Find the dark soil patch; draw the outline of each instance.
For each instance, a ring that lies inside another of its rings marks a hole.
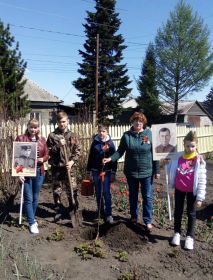
[[[144,246],[144,245],[147,241],[146,235],[145,234],[143,230],[137,226],[132,225],[129,223],[122,222],[118,222],[107,230],[103,236],[102,238],[104,242],[105,243],[112,249],[118,250],[116,249],[125,250],[131,252],[139,249]]]

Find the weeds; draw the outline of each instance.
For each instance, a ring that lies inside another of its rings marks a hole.
[[[210,244],[213,244],[213,220],[211,219],[212,220],[207,219],[206,222],[201,225],[197,225],[196,235],[197,235],[199,239],[204,241]]]
[[[64,239],[64,232],[61,230],[55,230],[57,231],[53,233],[46,238],[48,241],[60,241]]]
[[[105,258],[107,254],[104,248],[103,247],[103,243],[99,240],[95,240],[95,241],[88,243],[83,243],[78,246],[75,247],[74,250],[83,260],[91,259],[93,257]]]
[[[20,229],[18,230],[24,231],[28,230],[28,228],[26,224],[23,224],[26,222],[26,218],[23,217],[22,222],[21,226],[20,224],[19,226],[19,218],[16,218],[12,217],[7,221],[7,225],[10,227],[17,227]]]
[[[123,262],[127,262],[128,260],[128,253],[125,251],[119,251],[116,255],[115,257],[120,261]]]
[[[12,240],[7,240],[5,235],[3,235],[1,227],[0,236],[0,263],[1,273],[2,279],[14,279],[21,280],[19,279],[40,280],[48,280],[46,279],[53,280],[52,274],[47,275],[47,274],[39,264],[37,263],[36,259],[31,258],[27,252],[21,247],[17,243],[13,244]]]
[[[133,280],[133,274],[131,272],[127,271],[126,271],[124,272],[123,272],[121,276],[120,276],[118,280]]]

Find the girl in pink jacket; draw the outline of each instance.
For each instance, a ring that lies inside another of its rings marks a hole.
[[[184,248],[191,251],[194,247],[194,236],[196,217],[196,207],[201,207],[202,202],[205,198],[206,188],[206,164],[201,155],[198,154],[197,149],[197,145],[198,141],[197,137],[196,132],[191,131],[184,137],[184,151],[182,155],[176,160],[172,161],[169,167],[169,184],[171,187],[175,187],[175,200],[174,223],[174,230],[175,234],[171,242],[172,245],[176,246],[180,245],[181,231],[181,224],[184,207],[184,203],[185,197],[187,204],[187,213],[188,221],[186,239]]]

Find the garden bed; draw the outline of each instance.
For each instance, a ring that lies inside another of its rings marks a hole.
[[[40,234],[35,236],[30,235],[25,220],[22,227],[17,227],[17,220],[19,213],[19,196],[9,218],[2,225],[1,232],[0,279],[52,279],[56,280],[69,279],[81,280],[86,279],[90,280],[137,279],[212,279],[212,267],[213,259],[212,255],[213,243],[212,231],[213,197],[213,161],[208,161],[208,179],[207,198],[202,208],[197,211],[197,226],[194,251],[185,251],[183,248],[184,234],[182,240],[181,247],[177,248],[171,246],[169,242],[173,233],[173,222],[169,222],[165,189],[165,175],[162,169],[161,179],[154,182],[154,214],[153,229],[151,233],[146,231],[141,220],[141,213],[138,225],[129,224],[128,189],[122,173],[112,185],[114,225],[105,225],[101,220],[98,244],[95,240],[97,233],[97,218],[95,198],[79,196],[84,220],[82,228],[73,229],[69,219],[64,219],[55,224],[54,219],[54,208],[51,187],[48,183],[43,186],[40,197],[39,209],[37,214]],[[183,226],[187,223],[184,219]]]

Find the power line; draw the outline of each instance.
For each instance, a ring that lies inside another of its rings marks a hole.
[[[59,15],[59,14],[47,12],[45,11],[37,10],[24,7],[18,6],[17,6],[3,2],[0,2],[0,5],[8,6],[8,7],[17,9],[29,12],[29,11],[34,13],[38,13],[40,14],[54,16],[60,18],[66,19],[70,21],[70,18]]]
[[[42,32],[45,32],[57,34],[69,36],[81,37],[85,37],[86,36],[74,34],[66,32],[62,32],[58,31],[48,30],[39,28],[29,27],[21,25],[19,25],[9,24],[12,26],[26,29],[35,30]]]
[[[32,30],[37,30],[37,31],[50,33],[62,35],[78,37],[85,38],[87,37],[84,35],[79,35],[66,32],[55,31],[51,30],[41,29],[42,28],[29,27],[21,25],[10,24],[10,25],[15,27],[27,29]],[[125,42],[131,44],[136,45],[143,46],[150,45],[146,43],[131,42],[129,41]],[[116,42],[119,40],[113,39],[101,39],[102,42],[106,41],[113,42],[113,41]],[[95,40],[96,40],[96,37],[92,38]]]

